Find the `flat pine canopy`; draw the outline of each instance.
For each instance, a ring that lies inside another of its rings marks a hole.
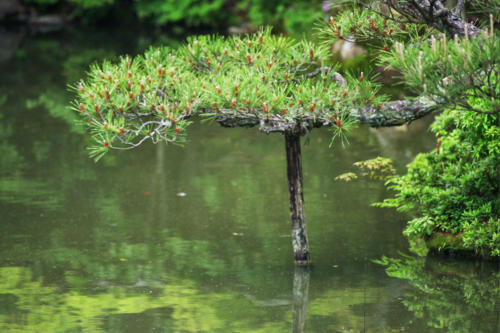
[[[392,126],[409,122],[430,112],[433,107],[419,102],[401,101],[389,102],[386,96],[379,93],[380,84],[364,78],[363,73],[343,76],[336,72],[336,66],[327,66],[330,51],[328,45],[318,45],[304,40],[298,41],[291,38],[272,34],[270,29],[263,29],[258,33],[227,38],[211,36],[201,36],[189,38],[187,44],[177,49],[165,47],[149,49],[144,55],[133,58],[123,57],[116,63],[107,62],[92,67],[86,81],[81,81],[76,87],[78,94],[74,107],[86,121],[97,144],[89,149],[92,156],[98,159],[109,149],[128,149],[136,147],[147,140],[182,143],[185,139],[186,129],[194,115],[212,118],[228,127],[259,125],[261,130],[267,132],[293,132],[302,134],[314,127],[330,126],[338,132],[354,121],[366,122],[373,126]]]

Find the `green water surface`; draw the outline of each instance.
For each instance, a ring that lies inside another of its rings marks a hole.
[[[382,184],[365,180],[344,183],[333,181],[337,175],[352,170],[353,162],[378,156],[392,157],[400,171],[418,152],[430,150],[435,143],[427,128],[429,120],[418,121],[407,128],[375,130],[360,126],[350,137],[351,144],[344,149],[338,142],[329,149],[330,135],[327,129],[314,130],[303,150],[306,215],[313,266],[310,270],[295,269],[291,248],[284,143],[281,134],[265,135],[254,129],[224,129],[215,124],[195,124],[189,128],[189,142],[183,147],[148,144],[129,152],[111,152],[96,165],[87,155],[88,135],[74,122],[78,118],[68,109],[72,96],[66,85],[80,79],[93,61],[142,52],[151,44],[177,45],[184,37],[162,32],[143,32],[128,27],[114,30],[41,32],[18,29],[0,30],[0,238],[0,332],[500,332],[500,276],[498,265],[453,259],[406,257],[400,253],[409,253],[409,244],[402,234],[406,217],[391,210],[369,207],[389,195]],[[385,256],[392,258],[385,267],[372,261]]]

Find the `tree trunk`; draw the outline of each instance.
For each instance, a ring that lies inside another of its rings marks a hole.
[[[285,139],[287,159],[287,171],[289,187],[291,224],[291,233],[295,262],[298,265],[307,265],[309,262],[309,253],[308,240],[305,221],[304,208],[303,189],[300,140],[300,134],[296,132],[285,132]]]

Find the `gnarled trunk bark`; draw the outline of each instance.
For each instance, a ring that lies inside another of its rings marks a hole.
[[[464,2],[459,0],[456,10],[447,9],[440,0],[414,0],[410,1],[384,0],[384,3],[393,8],[407,18],[420,23],[424,23],[432,26],[441,31],[445,32],[451,36],[457,35],[460,37],[464,37],[466,33],[471,38],[480,34],[481,30],[472,24],[465,22],[459,15],[459,11],[463,8]]]
[[[298,265],[307,265],[309,262],[309,253],[308,240],[305,221],[303,191],[303,184],[301,158],[300,133],[290,131],[285,133],[285,141],[287,160],[287,172],[289,188],[291,225],[291,233],[295,262]]]

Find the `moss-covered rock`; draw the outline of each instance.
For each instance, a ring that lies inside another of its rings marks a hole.
[[[481,257],[487,259],[494,259],[498,260],[499,258],[490,255],[490,251],[486,248],[482,248],[472,249],[464,243],[464,234],[462,233],[455,234],[444,232],[435,232],[425,238],[425,242],[430,254],[442,254],[451,256],[470,257]]]

